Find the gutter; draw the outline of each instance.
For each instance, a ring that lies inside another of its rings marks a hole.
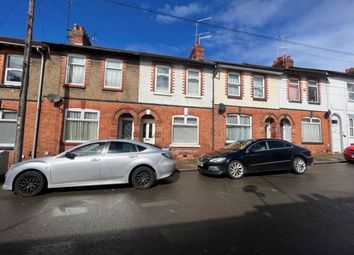
[[[222,65],[221,63],[220,68],[222,68],[236,70],[246,71],[262,73],[269,74],[277,75],[281,75],[284,73],[282,72],[272,71],[259,69],[253,68],[243,67],[228,65]]]
[[[41,61],[40,74],[38,88],[38,93],[36,109],[35,125],[34,130],[34,136],[32,150],[32,159],[36,158],[37,150],[38,138],[39,128],[41,109],[41,105],[43,90],[43,82],[45,65],[46,57],[45,58],[45,53],[38,48],[42,48],[40,46],[36,46],[36,49],[39,54],[40,52],[41,57]]]

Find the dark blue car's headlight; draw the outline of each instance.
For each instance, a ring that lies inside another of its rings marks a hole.
[[[220,157],[216,158],[213,158],[208,162],[213,163],[221,163],[225,161],[226,159],[226,157]]]

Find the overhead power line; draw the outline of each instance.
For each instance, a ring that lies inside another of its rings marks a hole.
[[[172,18],[191,23],[196,23],[197,21],[190,18],[182,17],[151,9],[144,7],[137,6],[122,2],[113,0],[101,0],[115,5],[124,7],[141,11],[149,12],[154,14],[161,15]],[[247,35],[273,41],[281,41],[280,39],[265,35],[260,34],[227,27],[221,25],[204,22],[198,22],[203,25],[224,30]],[[337,50],[318,46],[292,41],[286,40],[287,44],[290,44],[319,50],[332,52],[334,53],[346,55],[350,55],[354,56],[354,53]]]

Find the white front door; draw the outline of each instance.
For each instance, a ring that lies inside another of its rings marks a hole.
[[[284,124],[282,127],[282,139],[287,141],[290,142],[291,142],[291,126],[287,124]]]
[[[143,119],[142,122],[142,142],[153,144],[155,144],[155,123],[154,119]]]
[[[265,127],[266,131],[266,138],[271,138],[271,124],[266,124],[266,129]]]
[[[337,116],[332,116],[331,124],[331,128],[332,146],[332,152],[341,152],[341,141],[340,126],[340,122]]]

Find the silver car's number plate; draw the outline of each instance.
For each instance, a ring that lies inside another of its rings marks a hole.
[[[203,163],[200,161],[198,161],[198,166],[203,167]]]

